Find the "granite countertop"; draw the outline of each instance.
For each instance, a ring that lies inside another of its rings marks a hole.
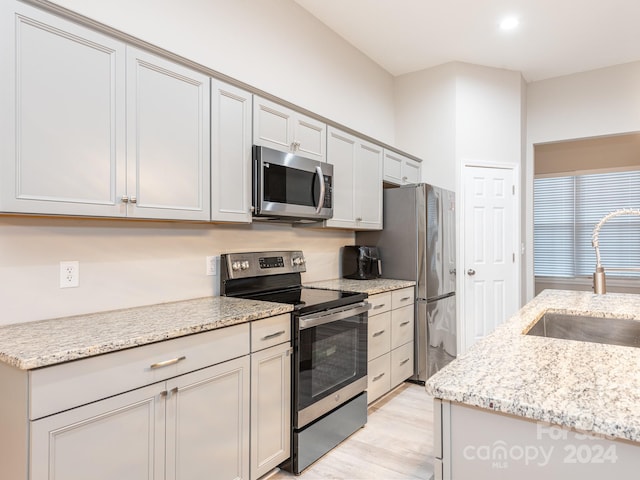
[[[334,290],[341,290],[365,293],[372,295],[413,286],[415,285],[415,281],[388,279],[381,278],[369,280],[358,280],[341,278],[339,279],[334,279],[309,283],[305,283],[304,286],[314,288],[322,288]]]
[[[0,361],[24,370],[42,367],[169,339],[229,326],[293,311],[292,305],[224,297],[206,297],[196,299],[40,321],[9,325],[0,327]]]
[[[429,379],[426,384],[426,391],[434,397],[576,429],[634,441],[640,441],[640,348],[618,346],[523,335],[547,310],[563,313],[582,313],[611,318],[627,318],[640,320],[640,295],[616,294],[597,295],[587,292],[545,290],[491,334],[477,342],[464,354]]]

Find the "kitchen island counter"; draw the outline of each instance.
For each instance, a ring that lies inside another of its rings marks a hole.
[[[224,297],[205,297],[196,299],[181,301],[32,322],[0,326],[0,361],[22,370],[43,367],[170,339],[238,324],[293,311],[292,305]]]
[[[640,349],[636,348],[523,335],[546,311],[616,318],[640,319],[640,296],[623,294],[596,295],[586,292],[545,290],[495,331],[472,346],[468,351],[427,381],[425,390],[436,398],[577,430],[636,442],[640,442]]]

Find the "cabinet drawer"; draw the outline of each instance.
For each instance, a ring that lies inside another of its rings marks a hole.
[[[165,341],[34,370],[29,372],[30,382],[30,419],[35,419],[173,377],[231,359],[249,354],[250,340],[249,324],[246,323]]]
[[[267,318],[251,322],[251,351],[254,352],[282,343],[291,341],[291,317],[289,313]]]
[[[392,298],[392,308],[395,309],[409,304],[413,304],[415,299],[415,287],[408,287],[403,289],[397,290],[391,292]]]
[[[369,312],[369,316],[376,315],[390,310],[392,305],[391,292],[386,292],[388,293],[383,293],[374,295],[369,297],[368,301],[372,306]]]
[[[390,354],[388,353],[369,362],[368,363],[368,384],[367,393],[368,403],[372,402],[389,391],[391,387],[390,362]]]
[[[414,338],[414,305],[408,305],[392,311],[391,338],[391,349],[396,348],[408,342],[412,342]]]
[[[391,311],[368,317],[368,360],[370,361],[390,351],[391,345]]]
[[[414,374],[414,347],[413,343],[408,343],[391,351],[391,388],[395,387]]]

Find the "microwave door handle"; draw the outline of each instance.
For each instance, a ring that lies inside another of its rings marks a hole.
[[[324,207],[325,193],[325,187],[324,176],[322,170],[320,166],[316,166],[316,172],[318,176],[320,183],[320,196],[317,209],[315,213],[320,214],[323,207]]]

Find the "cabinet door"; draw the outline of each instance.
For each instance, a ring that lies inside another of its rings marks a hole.
[[[355,187],[356,209],[356,225],[358,229],[382,229],[382,200],[383,196],[382,175],[383,161],[382,148],[368,142],[361,142],[358,146],[356,153]]]
[[[118,216],[125,214],[119,202],[124,189],[125,145],[124,117],[125,101],[125,48],[123,43],[19,2],[5,1],[0,7],[2,16],[0,65],[0,209],[4,211],[54,214]]]
[[[166,447],[166,480],[198,480],[207,479],[232,480],[249,478],[249,404],[250,392],[249,387],[250,361],[248,355],[175,378],[167,382]]]
[[[384,153],[384,181],[393,184],[398,185],[402,185],[402,176],[403,160],[402,156],[391,151],[385,150]]]
[[[390,351],[391,347],[391,339],[392,333],[391,318],[392,312],[387,311],[376,315],[369,316],[367,325],[368,331],[368,362]]]
[[[289,152],[293,151],[295,120],[293,119],[295,112],[275,103],[260,97],[254,95],[253,135],[254,137],[253,144],[265,146],[281,151]]]
[[[291,421],[291,348],[289,343],[285,343],[251,354],[251,479],[255,480],[269,471],[285,460],[290,457]]]
[[[414,369],[414,346],[412,341],[399,347],[391,351],[391,388],[393,388],[401,383],[408,378],[413,375]]]
[[[403,183],[413,184],[421,182],[421,163],[410,159],[407,159],[403,166]]]
[[[252,95],[248,92],[212,78],[212,104],[211,108],[212,122],[211,147],[211,200],[212,206],[211,219],[215,221],[251,222],[251,192],[252,172],[251,168],[252,154],[251,124],[252,114]]]
[[[128,215],[133,217],[196,220],[210,220],[210,124],[209,77],[200,73],[133,47],[127,47],[127,183]]]
[[[414,305],[408,305],[403,307],[396,309],[391,312],[392,317],[391,322],[391,348],[394,349],[408,342],[413,342],[414,338]]]
[[[295,153],[305,157],[325,162],[326,136],[327,129],[326,124],[271,101],[254,95],[253,138],[254,144],[265,146],[281,151]]]
[[[161,383],[139,389],[31,422],[31,433],[30,480],[49,480],[53,479],[74,480],[138,480],[143,479],[164,480],[164,404],[161,393],[165,384]]]
[[[355,217],[356,213],[355,206],[356,197],[354,188],[355,180],[355,166],[357,145],[357,138],[329,126],[328,136],[327,155],[327,162],[333,164],[334,170],[333,199],[333,217],[326,221],[326,225],[331,227],[352,228],[356,226]]]
[[[320,161],[326,161],[326,134],[327,128],[325,124],[310,117],[297,113],[295,117],[294,140],[296,153],[302,156]]]

